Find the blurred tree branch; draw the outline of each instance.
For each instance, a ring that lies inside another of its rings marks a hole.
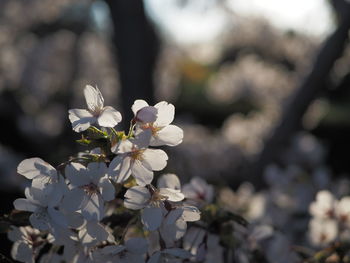
[[[121,88],[121,99],[123,110],[123,119],[128,120],[133,117],[130,108],[135,99],[141,98],[145,100],[150,104],[154,104],[154,95],[153,72],[159,48],[159,41],[151,23],[148,20],[145,14],[143,1],[137,0],[123,1],[125,0],[106,0],[107,4],[109,5],[114,27],[114,39],[120,76]],[[124,123],[125,127],[129,123]]]
[[[326,84],[329,78],[329,74],[336,60],[341,57],[346,43],[348,39],[348,34],[350,26],[350,4],[342,0],[333,0],[333,4],[338,15],[339,23],[335,31],[326,39],[317,56],[311,71],[290,99],[281,117],[280,121],[273,132],[271,137],[267,140],[261,153],[253,165],[247,165],[247,169],[243,168],[247,172],[250,179],[258,188],[264,187],[265,183],[263,177],[263,173],[266,166],[271,163],[278,161],[280,155],[282,151],[288,144],[293,134],[301,128],[301,119],[310,104],[322,90],[328,86]]]

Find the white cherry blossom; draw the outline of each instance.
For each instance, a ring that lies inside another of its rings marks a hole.
[[[100,91],[97,87],[95,88],[89,85],[87,85],[84,90],[84,94],[87,106],[88,109],[69,109],[69,118],[73,126],[73,130],[77,132],[81,132],[88,129],[92,125],[96,122],[99,126],[106,127],[113,127],[117,125],[122,119],[121,113],[110,106],[104,106],[104,100],[102,95]]]
[[[331,219],[327,219],[313,218],[309,223],[309,238],[311,242],[313,245],[322,247],[327,245],[331,242],[335,240],[338,234],[338,225],[336,221],[336,220]]]
[[[187,228],[187,222],[192,222],[200,220],[200,212],[197,207],[191,206],[179,206],[169,212],[165,217],[160,229],[160,233],[163,239],[166,243],[169,246],[173,245],[174,242],[184,236],[186,232]]]
[[[138,122],[137,128],[144,130],[148,129],[152,131],[152,136],[150,144],[152,146],[160,146],[162,145],[175,146],[181,143],[183,139],[183,130],[177,126],[171,124],[174,119],[175,111],[174,105],[164,101],[158,103],[153,107],[148,105],[148,103],[142,100],[136,100],[133,104],[132,109]],[[154,121],[155,112],[156,108],[156,118]]]
[[[180,191],[168,188],[160,188],[159,190],[151,187],[147,188],[142,186],[134,186],[127,190],[125,194],[124,207],[135,210],[143,209],[141,214],[142,222],[147,230],[153,231],[157,229],[161,225],[165,211],[164,201],[168,201],[177,202],[183,200],[184,196]]]
[[[11,254],[12,258],[18,261],[28,263],[34,263],[36,256],[38,256],[40,249],[45,245],[45,241],[40,235],[40,231],[32,228],[28,226],[24,227],[16,227],[12,226],[8,234],[9,239],[14,242],[11,250]]]
[[[350,227],[350,196],[346,196],[339,200],[339,201],[336,205],[335,209],[335,213],[336,217],[340,223],[344,224],[345,226]]]
[[[107,176],[107,168],[105,163],[98,162],[92,162],[86,167],[79,163],[72,163],[67,166],[65,172],[66,176],[70,183],[70,191],[65,196],[62,203],[63,208],[69,211],[74,211],[81,210],[82,215],[88,220],[101,220],[104,215],[104,201],[109,201],[114,199],[115,192],[114,187]]]
[[[205,180],[199,177],[195,177],[191,179],[190,183],[184,185],[182,190],[186,198],[191,199],[195,201],[204,201],[208,203],[212,202],[214,195],[214,190],[213,186],[208,184]]]
[[[138,185],[144,186],[151,183],[153,179],[153,171],[159,171],[165,168],[168,158],[167,154],[163,150],[146,148],[148,147],[151,134],[150,131],[146,130],[137,135],[137,137],[133,139],[122,140],[118,145],[112,147],[112,151],[118,155],[114,158],[110,164],[108,174],[112,177],[116,178],[116,183],[123,183],[128,179],[130,175],[133,175]]]
[[[331,218],[335,216],[335,205],[336,207],[338,201],[335,199],[332,193],[326,190],[322,190],[324,191],[319,191],[316,196],[316,201],[312,202],[309,207],[309,210],[310,214],[317,218],[324,219]]]
[[[19,198],[14,201],[14,207],[18,210],[33,212],[29,219],[32,226],[40,230],[47,230],[57,225],[63,227],[67,227],[67,221],[62,212],[54,208],[61,202],[62,196],[62,191],[59,184],[53,184],[55,185],[44,186],[50,189],[50,191],[44,190],[41,188],[37,188],[31,187],[25,189],[25,194],[26,198]]]

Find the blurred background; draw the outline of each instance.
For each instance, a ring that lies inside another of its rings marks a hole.
[[[350,26],[350,3],[340,0],[290,0],[286,1],[270,0],[105,0],[86,1],[78,0],[0,0],[0,169],[1,215],[11,210],[13,200],[21,194],[26,183],[16,172],[17,164],[25,158],[39,157],[56,166],[77,152],[85,150],[74,141],[80,136],[72,131],[67,112],[71,108],[86,108],[82,90],[86,84],[97,85],[105,96],[105,105],[111,105],[122,112],[125,122],[116,128],[126,129],[132,114],[130,107],[135,99],[142,98],[152,104],[162,100],[173,103],[176,108],[175,123],[184,130],[184,142],[178,147],[165,149],[170,156],[166,171],[176,173],[185,181],[194,176],[200,176],[211,182],[229,185],[235,189],[243,180],[251,182],[257,189],[267,187],[263,174],[272,162],[282,168],[291,163],[303,163],[306,170],[319,163],[335,174],[346,174],[350,172],[349,152],[350,142],[350,48],[348,44],[348,33]]]

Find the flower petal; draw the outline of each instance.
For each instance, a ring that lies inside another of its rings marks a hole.
[[[47,212],[42,211],[40,212],[34,212],[29,218],[29,220],[31,224],[33,227],[43,231],[45,231],[49,229],[48,221],[49,223],[49,217],[47,213]]]
[[[85,194],[83,202],[81,208],[82,215],[88,220],[101,220],[104,216],[104,203],[102,198],[101,195],[97,194],[87,195]]]
[[[48,209],[48,213],[52,221],[58,225],[62,227],[68,227],[68,223],[66,218],[62,212],[58,210],[54,209],[56,208],[49,207]]]
[[[132,174],[134,177],[138,185],[143,186],[144,186],[151,183],[153,179],[153,172],[142,165],[144,164],[139,161],[140,160],[135,160],[132,165],[131,170],[132,170]]]
[[[169,174],[164,174],[158,179],[157,184],[158,188],[169,188],[177,190],[181,190],[181,184],[179,178],[174,174],[173,174],[167,173]]]
[[[131,238],[126,241],[125,244],[127,250],[132,253],[137,254],[143,254],[147,252],[148,247],[148,243],[146,239],[144,238],[138,237],[134,237],[136,238]]]
[[[131,209],[136,210],[141,209],[146,206],[149,202],[151,197],[149,190],[147,188],[140,186],[134,186],[127,190],[124,196],[125,197],[124,204],[125,207]]]
[[[183,139],[183,130],[177,126],[173,125],[168,125],[156,132],[156,135],[152,137],[150,144],[152,146],[160,146],[162,145],[175,146],[181,143]]]
[[[14,204],[15,209],[22,211],[24,211],[35,212],[39,207],[35,204],[31,202],[27,199],[23,198],[19,198],[15,200],[13,204]]]
[[[102,109],[104,104],[104,100],[102,95],[100,91],[96,86],[96,88],[90,85],[86,85],[85,89],[84,90],[84,94],[86,102],[88,109],[92,112],[96,111],[98,109]]]
[[[161,208],[157,207],[145,207],[142,212],[141,217],[142,222],[147,230],[152,231],[153,231],[159,228],[162,222],[163,218],[162,212]]]
[[[79,163],[75,163],[73,162],[66,166],[65,171],[66,178],[68,179],[73,187],[77,187],[85,185],[90,183],[91,181],[91,179],[86,175],[87,171],[86,172],[86,167]]]
[[[86,225],[87,232],[88,232],[90,236],[96,239],[96,241],[101,242],[107,240],[108,236],[108,233],[104,227],[99,223],[95,221],[88,221]]]
[[[23,262],[30,263],[34,263],[34,252],[31,246],[29,246],[29,244],[23,241],[18,241],[14,243],[11,250],[11,254],[12,258],[18,261]]]
[[[131,108],[135,116],[136,116],[137,112],[141,109],[145,107],[149,106],[147,102],[143,100],[139,99],[140,100],[135,100],[134,103]]]
[[[159,190],[161,195],[168,197],[168,200],[174,202],[178,202],[183,200],[184,199],[184,195],[178,190],[176,190],[168,188],[160,188]]]
[[[84,109],[71,109],[67,112],[69,112],[69,118],[72,124],[72,127],[75,132],[81,132],[87,130],[92,124],[96,122],[96,118],[88,111]]]
[[[101,177],[105,176],[107,173],[107,167],[105,163],[103,162],[92,162],[88,164],[87,169],[87,175],[90,179],[90,181],[97,185]]]
[[[104,201],[110,201],[114,199],[115,197],[115,189],[113,185],[110,181],[108,177],[106,176],[105,176],[101,178],[99,182],[100,192]]]
[[[166,153],[162,150],[158,149],[146,149],[142,154],[143,159],[142,162],[142,163],[145,167],[154,171],[159,171],[165,168],[167,164],[168,157]]]
[[[117,125],[122,120],[122,116],[119,111],[115,110],[114,108],[110,106],[107,106],[103,108],[103,111],[102,111],[97,119],[98,124],[103,127],[113,127]]]
[[[64,197],[62,201],[62,208],[68,212],[72,212],[76,211],[80,209],[84,199],[85,195],[85,193],[83,189],[79,188],[75,188],[68,192]]]
[[[136,120],[143,123],[152,123],[156,121],[157,117],[158,110],[155,107],[151,106],[146,106],[139,110],[136,115]]]
[[[125,155],[119,155],[114,158],[110,164],[108,170],[108,175],[112,177],[112,178],[116,178],[116,182],[118,183],[122,183],[126,181],[129,177],[131,174],[131,158]]]
[[[168,125],[173,121],[175,113],[175,109],[174,105],[164,101],[157,103],[154,107],[158,109],[158,117],[156,121],[155,120],[155,125],[158,127],[163,127]]]
[[[18,173],[29,179],[33,179],[39,176],[42,176],[52,178],[56,180],[57,180],[57,172],[55,168],[50,165],[50,164],[39,158],[29,158],[31,159],[26,159],[21,162],[18,166],[17,169],[17,173]]]

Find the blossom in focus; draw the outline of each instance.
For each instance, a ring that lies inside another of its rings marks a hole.
[[[127,190],[125,194],[124,206],[129,209],[136,210],[143,209],[141,216],[142,222],[147,230],[153,231],[159,228],[162,222],[165,212],[165,208],[164,201],[178,202],[184,199],[184,195],[178,190],[167,188],[154,189],[141,186],[134,186]]]
[[[177,126],[171,124],[174,119],[175,112],[175,108],[173,104],[170,104],[164,101],[158,103],[152,107],[148,105],[148,103],[143,100],[136,100],[132,107],[137,123],[137,128],[143,130],[149,129],[152,133],[150,144],[152,146],[160,146],[162,145],[175,146],[181,143],[183,139],[183,130]]]
[[[165,168],[168,158],[167,154],[163,150],[157,149],[152,149],[148,148],[151,134],[150,131],[145,130],[136,136],[138,137],[131,139],[123,140],[118,144],[112,147],[112,151],[118,155],[110,163],[108,175],[116,179],[116,183],[123,183],[128,179],[130,175],[133,175],[138,185],[143,186],[151,183],[153,179],[153,171],[159,171]]]
[[[25,194],[26,198],[19,198],[14,201],[14,207],[18,210],[33,212],[29,219],[32,226],[40,230],[48,230],[55,227],[57,225],[63,227],[67,227],[67,222],[62,212],[55,208],[60,202],[62,198],[62,191],[56,189],[60,187],[60,184],[50,185],[52,186],[51,191],[45,191],[44,188],[35,188],[31,187],[25,189]]]
[[[114,187],[107,176],[107,167],[105,163],[93,162],[86,167],[79,163],[72,163],[67,166],[65,172],[66,176],[70,183],[70,191],[65,196],[62,203],[63,208],[69,211],[74,211],[81,210],[82,215],[88,220],[101,220],[104,215],[104,201],[109,201],[114,199],[115,192]]]
[[[84,90],[84,94],[87,106],[88,109],[69,109],[69,118],[72,124],[73,130],[77,132],[81,132],[88,129],[92,124],[96,123],[102,127],[113,127],[117,125],[122,119],[121,113],[110,106],[104,106],[104,100],[102,95],[100,91],[97,87],[95,88],[89,85],[87,85]]]

